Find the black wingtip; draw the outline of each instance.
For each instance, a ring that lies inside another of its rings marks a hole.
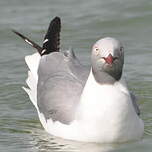
[[[59,52],[60,46],[60,39],[61,25],[61,21],[60,17],[56,16],[50,23],[49,27],[46,34],[44,38],[43,45],[43,50],[41,55],[50,54],[48,53],[55,52]]]
[[[49,27],[45,36],[43,43],[43,47],[40,46],[22,34],[17,31],[13,29],[12,28],[12,32],[19,36],[20,37],[27,43],[33,47],[37,49],[37,50],[41,56],[46,54],[50,54],[52,52],[59,52],[60,46],[60,37],[61,25],[61,21],[60,17],[56,16],[50,23]]]
[[[27,43],[33,47],[36,48],[40,55],[41,55],[42,49],[43,51],[42,47],[37,44],[22,34],[13,29],[12,28],[12,32],[19,36],[20,37]]]
[[[60,17],[56,16],[53,20],[52,18],[52,22],[51,20],[48,30],[49,30],[49,28],[53,28],[51,29],[55,32],[60,32],[61,30],[61,21]],[[48,31],[48,32],[49,32],[50,31]]]
[[[56,16],[52,21],[54,20],[56,22],[61,22],[61,21],[60,17]]]
[[[13,29],[11,31],[20,37],[24,40],[25,40],[25,36],[24,36],[20,33]]]

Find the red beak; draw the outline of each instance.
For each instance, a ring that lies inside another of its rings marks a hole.
[[[105,63],[112,64],[114,60],[114,57],[110,54],[109,53],[108,57],[105,58],[104,56],[103,59],[107,62]]]

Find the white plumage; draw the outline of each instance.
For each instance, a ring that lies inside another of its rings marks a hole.
[[[29,89],[25,88],[23,89],[26,91],[37,110],[41,122],[46,131],[53,135],[68,139],[90,142],[112,143],[113,142],[125,142],[131,140],[136,140],[142,137],[144,126],[142,121],[137,115],[133,107],[128,89],[127,88],[124,83],[120,82],[123,80],[118,81],[113,85],[101,85],[96,82],[91,71],[84,89],[81,98],[80,104],[78,109],[76,113],[75,120],[68,125],[60,123],[62,122],[56,121],[54,122],[50,119],[46,121],[43,114],[39,112],[39,109],[37,105],[37,84],[38,78],[37,71],[41,56],[37,53],[36,53],[32,55],[25,58],[27,64],[30,70],[28,73],[27,86],[28,84]]]
[[[27,93],[29,95],[30,99],[36,108],[37,109],[38,109],[37,104],[37,88],[38,78],[38,74],[37,74],[40,58],[41,58],[39,54],[37,53],[34,54],[29,56],[26,56],[25,59],[26,63],[29,68],[28,74],[28,78],[27,78],[26,82],[29,88],[30,89],[23,87],[23,88]]]

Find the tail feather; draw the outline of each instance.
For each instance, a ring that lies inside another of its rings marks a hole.
[[[26,84],[31,88],[29,89],[34,90],[36,87],[37,82],[33,75],[32,75],[31,71],[28,71],[28,77],[26,81]]]
[[[31,72],[33,76],[36,81],[38,80],[37,69],[38,71],[39,62],[40,58],[41,58],[39,54],[37,53],[34,54],[29,56],[26,56],[25,59],[27,66],[28,64],[29,69]]]
[[[38,109],[37,104],[37,89],[38,75],[37,73],[40,59],[40,55],[37,53],[34,54],[29,56],[26,56],[25,59],[27,66],[28,64],[29,69],[28,73],[28,77],[26,81],[26,82],[28,86],[28,88],[23,87],[23,88],[27,94],[28,94],[30,99],[36,108]]]
[[[28,94],[29,97],[36,109],[38,109],[37,102],[36,103],[35,93],[31,90],[25,87],[22,87],[24,91]]]

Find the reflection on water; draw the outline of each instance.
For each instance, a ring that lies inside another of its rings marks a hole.
[[[123,152],[121,151],[126,152],[130,151],[133,152],[143,152],[145,148],[146,149],[150,149],[147,151],[150,152],[152,139],[151,140],[148,136],[145,140],[145,138],[139,141],[127,143],[121,144],[106,144],[88,143],[78,142],[66,140],[49,135],[43,131],[39,129],[32,131],[33,140],[32,143],[38,150],[39,151],[52,152],[59,152],[57,151],[64,152],[74,152],[72,151],[79,152]]]
[[[33,129],[32,132],[33,141],[31,141],[34,146],[40,151],[52,152],[52,151],[56,152],[60,151],[61,152],[74,152],[72,151],[79,152],[119,152],[124,151],[129,152],[127,151],[136,152],[143,152],[144,149],[151,149],[151,145],[152,139],[147,136],[147,138],[144,137],[144,138],[138,141],[131,142],[120,144],[109,144],[91,143],[79,142],[67,140],[60,138],[52,136],[48,134],[44,131],[40,129]],[[148,152],[150,152],[149,150]]]
[[[74,152],[72,151],[85,152],[109,152],[115,148],[116,147],[118,146],[114,145],[105,145],[93,143],[78,142],[67,140],[52,136],[41,130],[38,129],[33,131],[32,135],[34,139],[35,145],[40,151],[47,150],[48,152],[52,150],[57,152],[57,151]]]

